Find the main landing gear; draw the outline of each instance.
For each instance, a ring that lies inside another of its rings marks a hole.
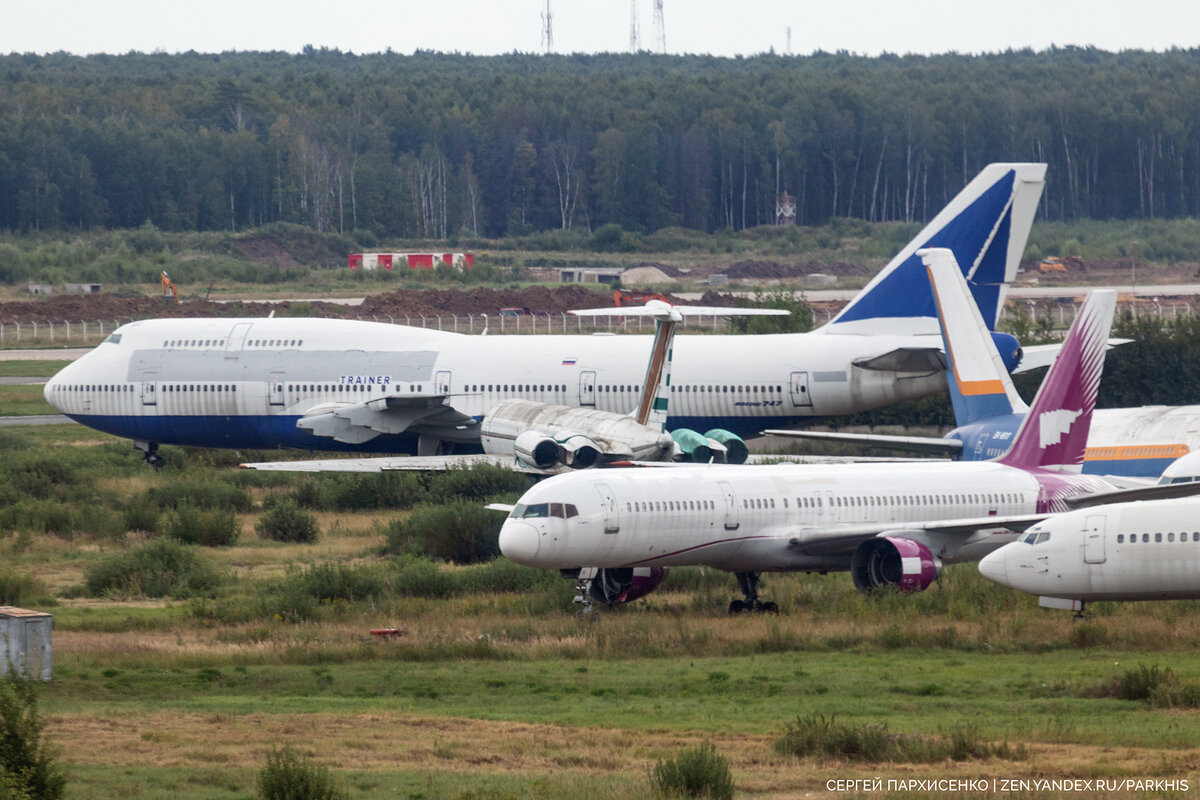
[[[779,610],[776,603],[769,601],[763,602],[758,599],[758,591],[759,573],[749,572],[738,572],[736,576],[739,588],[745,596],[744,600],[734,599],[729,606],[729,614],[734,615],[746,612],[753,612],[779,614]]]
[[[157,469],[161,468],[164,462],[162,457],[158,453],[158,443],[154,442],[145,442],[135,441],[133,446],[137,449],[143,451],[145,463]]]

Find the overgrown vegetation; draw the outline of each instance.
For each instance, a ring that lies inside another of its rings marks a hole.
[[[34,681],[8,673],[0,675],[0,798],[16,800],[58,800],[65,794],[66,780],[54,751],[42,738],[45,725],[37,712],[37,685]]]
[[[349,794],[335,779],[325,767],[315,764],[308,758],[285,746],[282,750],[272,749],[267,756],[267,763],[260,771],[256,781],[257,797],[261,800],[348,800]]]
[[[499,555],[498,534],[505,517],[501,514],[487,509],[476,502],[456,500],[442,505],[418,505],[407,518],[395,521],[388,526],[386,552],[396,554],[406,553],[424,555],[459,564],[481,563]]]
[[[994,758],[1018,760],[1028,757],[1024,747],[1010,747],[1007,742],[995,745],[983,740],[973,722],[960,723],[939,737],[910,736],[890,734],[885,724],[849,725],[838,723],[836,717],[813,713],[799,716],[795,721],[786,724],[782,735],[774,743],[774,750],[783,755],[802,757],[837,758],[871,763],[890,762],[933,763],[949,759],[956,761]]]
[[[731,800],[734,793],[734,783],[727,759],[719,753],[711,742],[707,741],[698,746],[684,749],[674,758],[660,759],[651,771],[650,780],[652,789],[659,798],[709,798],[713,800]]]
[[[201,556],[196,548],[180,544],[172,540],[162,539],[105,556],[88,566],[84,572],[84,590],[91,596],[113,595],[127,597],[185,597],[210,593],[223,581],[222,576],[210,562]]]
[[[296,542],[311,543],[316,541],[319,535],[319,527],[315,517],[311,514],[304,511],[292,500],[284,499],[274,505],[261,516],[256,526],[258,537],[281,542]]]

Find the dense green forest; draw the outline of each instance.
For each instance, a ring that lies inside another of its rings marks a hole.
[[[488,57],[430,53],[361,55],[312,48],[300,53],[0,55],[0,231],[157,227],[162,230],[242,230],[275,222],[301,223],[318,231],[452,240],[463,235],[505,236],[613,224],[641,233],[677,226],[706,231],[749,228],[773,222],[778,191],[794,194],[799,224],[818,224],[837,216],[889,222],[927,219],[989,160],[1046,160],[1050,165],[1041,218],[1167,218],[1200,215],[1200,50],[1114,53],[1073,48],[973,56],[859,56],[820,53],[809,56],[511,55]]]

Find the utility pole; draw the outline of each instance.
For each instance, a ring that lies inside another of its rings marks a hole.
[[[552,12],[550,6],[550,0],[546,0],[546,4],[545,11],[541,14],[542,22],[542,32],[541,41],[544,53],[549,54],[553,52]]]
[[[663,0],[654,0],[654,46],[659,53],[666,54],[665,33],[665,26],[663,14]]]
[[[637,0],[631,0],[630,37],[630,53],[638,53],[641,49],[638,17]]]

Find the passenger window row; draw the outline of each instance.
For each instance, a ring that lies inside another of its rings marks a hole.
[[[710,500],[690,500],[686,501],[648,501],[626,502],[626,511],[638,513],[650,513],[684,511],[715,510],[715,502]]]
[[[1163,543],[1165,534],[1167,542],[1176,542],[1176,534],[1173,532],[1162,533],[1153,533],[1154,543]],[[1178,542],[1189,542],[1189,532],[1180,532],[1178,535]],[[1190,534],[1192,542],[1200,542],[1200,531],[1195,531]],[[1150,543],[1151,534],[1147,533],[1140,534],[1142,543]],[[1130,544],[1137,543],[1139,534],[1130,534],[1128,538]],[[1125,534],[1117,534],[1117,544],[1125,543]]]

